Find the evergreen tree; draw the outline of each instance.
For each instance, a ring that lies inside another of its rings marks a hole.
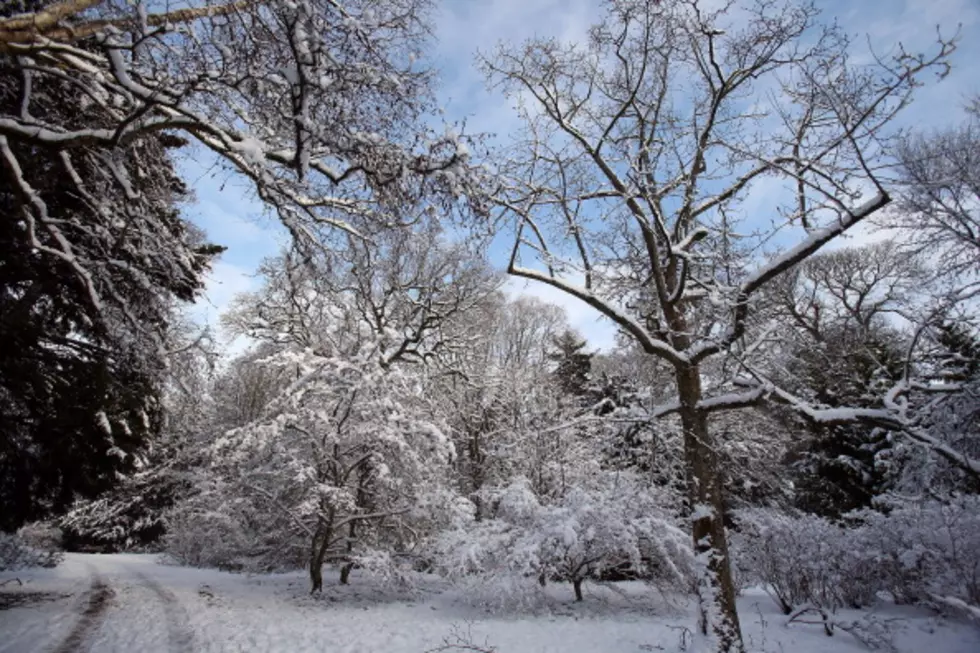
[[[805,511],[834,519],[849,511],[870,506],[874,497],[883,492],[885,481],[884,471],[875,462],[891,446],[886,431],[861,425],[825,426],[807,424],[803,431],[811,435],[801,448],[789,455],[796,506]],[[885,387],[900,378],[903,359],[896,342],[884,331],[862,335],[842,330],[835,338],[829,338],[818,346],[810,346],[799,352],[791,368],[808,387],[817,401],[826,406],[870,406]]]
[[[70,550],[120,551],[125,550],[151,550],[157,548],[168,527],[170,514],[175,505],[191,493],[192,482],[206,465],[204,448],[226,424],[215,410],[213,384],[214,356],[207,346],[210,342],[188,326],[184,329],[174,327],[183,333],[182,344],[169,361],[168,378],[162,393],[163,422],[160,434],[150,441],[134,465],[135,471],[118,480],[114,487],[92,499],[78,501],[56,522],[63,534],[63,546]]]
[[[967,382],[980,376],[980,339],[966,326],[960,323],[947,321],[939,325],[936,339],[942,353],[937,375],[940,380],[953,383],[962,382]]]
[[[583,351],[588,343],[571,330],[567,329],[559,335],[553,338],[551,343],[555,350],[549,354],[549,359],[556,363],[553,375],[559,387],[567,395],[581,398],[585,397],[590,393],[591,371],[593,354]]]
[[[924,392],[917,410],[917,423],[952,449],[974,458],[980,455],[980,338],[967,323],[947,321],[940,322],[929,335],[933,349],[932,355],[919,362],[929,373],[937,387],[943,387],[943,392]],[[898,443],[881,461],[888,489],[907,496],[925,496],[944,501],[961,494],[980,494],[980,480],[947,461],[923,455],[921,448]]]
[[[40,147],[12,136],[0,137],[4,155],[0,170],[0,252],[0,343],[0,504],[0,529],[14,529],[24,522],[67,510],[78,497],[92,497],[114,486],[120,476],[132,472],[139,453],[161,428],[160,383],[166,367],[166,341],[175,300],[190,301],[202,286],[201,275],[218,248],[203,245],[179,214],[178,204],[188,193],[174,172],[168,151],[184,142],[161,133],[117,147],[79,145],[68,150]],[[67,78],[24,76],[11,55],[0,55],[0,114],[56,122],[74,128],[107,126],[111,108],[91,104],[84,91]],[[39,8],[43,1],[4,5],[0,16]],[[30,102],[24,101],[23,84],[30,84]]]

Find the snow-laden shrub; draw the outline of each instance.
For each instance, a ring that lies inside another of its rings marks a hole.
[[[451,522],[458,505],[447,479],[455,451],[442,423],[434,417],[430,398],[425,390],[423,370],[383,366],[380,345],[371,341],[355,352],[325,352],[287,348],[255,363],[280,371],[291,380],[254,421],[226,432],[207,449],[208,467],[193,482],[192,494],[177,506],[168,525],[165,549],[180,563],[248,570],[265,570],[302,567],[310,570],[313,591],[322,591],[322,566],[340,563],[343,583],[353,566],[384,559],[411,559],[422,541]]]
[[[635,575],[671,589],[688,588],[693,567],[693,558],[688,536],[668,519],[641,484],[625,474],[604,478],[589,488],[574,488],[551,505],[542,505],[526,479],[519,478],[489,495],[487,503],[494,508],[494,518],[464,525],[443,534],[436,543],[438,566],[448,576],[466,585],[478,582],[488,589],[479,596],[481,602],[511,605],[536,601],[536,585],[552,580],[571,583],[577,600],[582,600],[581,588],[585,580],[602,578],[608,571],[628,568]]]
[[[786,614],[807,603],[826,610],[867,605],[874,601],[876,589],[870,563],[850,547],[850,534],[844,528],[821,517],[809,514],[791,515],[764,509],[750,509],[737,512],[738,532],[732,536],[731,549],[738,575],[748,582],[760,583]]]
[[[868,510],[853,514],[852,518],[860,520],[860,526],[852,531],[851,546],[862,554],[874,567],[880,587],[902,602],[939,601],[950,597],[980,607],[980,496],[964,496],[945,504],[934,501],[893,505],[887,513]]]
[[[52,548],[39,548],[30,545],[17,535],[8,533],[0,533],[0,571],[9,571],[35,567],[51,568],[56,566],[63,560],[64,554],[56,549]]]
[[[762,585],[787,614],[807,603],[825,610],[871,605],[883,591],[899,602],[930,602],[950,605],[957,602],[980,607],[980,498],[972,496],[959,498],[947,504],[934,501],[883,506],[883,511],[866,510],[850,513],[842,525],[810,514],[789,515],[762,509],[739,511],[738,532],[732,537],[732,552],[739,575]]]
[[[284,515],[271,512],[263,505],[256,505],[253,498],[236,496],[222,479],[200,480],[197,487],[198,493],[186,499],[167,515],[168,528],[163,540],[163,550],[177,563],[190,566],[218,568],[231,571],[268,572],[301,568],[306,564],[308,551],[305,535]]]
[[[61,549],[63,544],[63,532],[58,526],[51,522],[45,521],[37,521],[23,526],[17,531],[17,535],[24,544],[35,549],[50,551],[56,551]]]
[[[419,575],[413,568],[411,556],[398,556],[386,551],[372,550],[352,557],[350,562],[353,566],[377,580],[382,585],[397,590],[414,589]]]

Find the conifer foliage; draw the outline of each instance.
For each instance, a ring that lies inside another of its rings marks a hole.
[[[0,338],[4,343],[0,366],[0,498],[6,507],[0,519],[0,528],[12,529],[24,522],[67,509],[77,497],[91,497],[115,485],[117,474],[132,471],[135,458],[160,428],[160,399],[173,302],[192,300],[202,285],[202,274],[218,248],[206,245],[179,215],[179,205],[188,192],[173,170],[170,153],[184,141],[161,133],[124,144],[81,143],[71,148],[47,147],[3,130],[0,135],[0,209],[6,217],[0,229]],[[84,88],[65,75],[42,75],[23,70],[12,53],[0,53],[0,113],[29,125],[51,124],[78,130],[106,128],[114,124],[113,110],[92,102]],[[33,2],[21,9],[38,10],[51,3]],[[17,7],[6,5],[0,15],[8,18]]]

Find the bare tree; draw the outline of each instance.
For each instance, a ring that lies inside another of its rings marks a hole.
[[[283,375],[278,375],[267,366],[261,365],[261,360],[276,353],[274,346],[264,344],[237,357],[230,362],[227,369],[216,379],[212,392],[214,398],[215,420],[222,430],[241,427],[260,418],[264,409],[275,397],[280,387],[291,381]]]
[[[123,191],[132,203],[141,200],[141,186],[130,180],[149,174],[140,160],[135,171],[118,165],[121,153],[138,153],[140,144],[161,133],[180,134],[216,154],[225,165],[246,177],[300,243],[317,243],[336,229],[359,235],[363,224],[400,224],[407,207],[441,206],[448,213],[464,206],[456,201],[473,182],[467,141],[451,131],[431,132],[421,119],[432,107],[431,74],[416,61],[427,35],[426,0],[365,1],[287,0],[190,1],[185,8],[156,14],[145,0],[61,0],[33,12],[0,19],[0,73],[18,85],[19,101],[0,115],[0,166],[7,184],[20,197],[24,238],[42,255],[69,265],[93,308],[114,308],[127,316],[134,307],[112,291],[113,262],[77,248],[63,216],[43,199],[37,173],[25,166],[23,153],[39,149],[52,153],[62,179],[95,216],[108,211],[99,191],[79,171],[90,167],[102,171],[99,181]],[[59,84],[79,98],[70,112],[49,110],[59,100],[44,91]],[[96,116],[92,121],[75,121],[78,115]]]
[[[472,336],[458,329],[459,316],[481,305],[500,285],[500,277],[482,257],[468,250],[464,243],[447,243],[436,223],[414,230],[403,228],[383,230],[366,239],[347,235],[342,246],[301,255],[292,250],[264,263],[261,269],[266,281],[263,290],[238,297],[225,321],[233,330],[264,342],[308,348],[321,352],[354,352],[366,341],[378,347],[384,368],[399,363],[425,363],[452,365],[459,350],[466,348]]]
[[[489,79],[518,100],[525,127],[501,168],[502,183],[494,199],[516,232],[509,273],[543,282],[584,301],[611,320],[647,353],[672,366],[676,396],[653,412],[659,416],[678,415],[682,424],[694,546],[704,567],[699,582],[701,629],[720,651],[743,651],[722,514],[723,471],[709,417],[714,413],[756,404],[766,398],[780,399],[813,421],[832,422],[874,418],[901,427],[901,386],[888,396],[888,405],[877,411],[828,410],[789,395],[750,366],[751,355],[765,348],[767,329],[757,327],[754,310],[758,291],[891,201],[879,178],[887,127],[927,71],[945,72],[952,43],[940,40],[934,54],[914,55],[901,50],[862,66],[850,60],[848,40],[836,28],[822,25],[809,2],[727,2],[629,0],[607,4],[606,18],[592,29],[585,47],[535,39],[521,46],[504,46],[482,61]],[[703,365],[728,353],[738,356],[729,375],[704,375]]]
[[[916,257],[903,250],[892,240],[866,246],[841,249],[809,258],[770,286],[768,295],[773,298],[788,322],[801,329],[818,342],[826,341],[833,333],[845,330],[864,335],[892,314],[906,313],[928,285],[929,275]]]
[[[475,504],[477,520],[486,516],[483,493],[487,486],[503,483],[515,475],[523,474],[537,483],[536,489],[546,485],[544,468],[561,458],[553,445],[560,432],[541,433],[561,417],[553,386],[550,381],[547,354],[551,338],[569,327],[561,307],[533,298],[523,296],[509,302],[500,292],[455,318],[450,328],[458,341],[466,344],[452,348],[451,373],[435,380],[440,406],[450,427],[459,456],[455,461],[459,490]]]
[[[945,276],[958,283],[954,296],[963,299],[980,292],[980,208],[977,203],[980,196],[980,102],[976,101],[968,109],[969,119],[964,125],[929,135],[918,135],[903,141],[898,148],[899,164],[899,200],[883,221],[886,225],[899,228],[913,250],[933,255]]]

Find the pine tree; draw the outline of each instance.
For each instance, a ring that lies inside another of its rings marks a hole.
[[[549,358],[556,363],[553,375],[559,387],[565,393],[570,396],[582,398],[586,397],[590,391],[592,358],[594,354],[584,352],[587,342],[579,337],[574,331],[567,329],[559,335],[553,338],[551,343],[555,350],[549,354]]]
[[[883,491],[885,482],[884,472],[875,462],[891,446],[885,431],[860,425],[827,426],[807,425],[803,429],[811,435],[801,448],[789,456],[795,493],[796,506],[805,511],[835,519],[848,511],[871,506],[873,498]],[[900,378],[902,358],[898,345],[885,332],[860,335],[843,331],[838,336],[798,353],[796,363],[792,368],[813,393],[817,401],[826,406],[870,406],[882,388]]]
[[[0,137],[5,152],[0,169],[0,252],[0,343],[0,476],[0,529],[13,529],[25,522],[66,510],[79,497],[93,497],[115,485],[119,476],[132,472],[138,454],[160,429],[160,383],[166,366],[166,340],[175,301],[191,301],[202,286],[201,275],[218,248],[204,245],[179,214],[178,205],[188,191],[175,175],[168,151],[184,142],[161,133],[117,147],[79,145],[68,150],[40,147],[12,136]],[[69,80],[48,76],[24,77],[12,55],[0,55],[0,114],[55,122],[76,128],[107,125],[106,109],[93,105],[86,108],[86,94]],[[43,1],[4,5],[2,16],[45,6]],[[24,102],[23,84],[30,84],[30,102]]]
[[[965,382],[980,376],[980,339],[963,324],[955,322],[944,322],[938,326],[937,342],[943,352],[938,375],[941,380],[948,382]]]

